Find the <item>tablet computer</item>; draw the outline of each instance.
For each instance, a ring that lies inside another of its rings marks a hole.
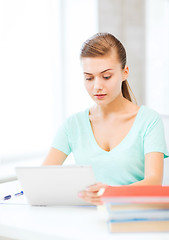
[[[44,206],[49,205],[91,205],[84,201],[78,197],[78,193],[83,190],[88,186],[96,183],[92,167],[88,166],[66,165],[59,166],[49,166],[27,167],[15,167],[17,177],[23,189],[22,189],[29,204],[32,205]]]

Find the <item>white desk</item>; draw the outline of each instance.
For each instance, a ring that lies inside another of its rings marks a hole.
[[[158,240],[169,240],[169,233],[145,233],[139,234],[134,233],[128,234],[115,234],[109,233],[106,222],[104,217],[99,214],[96,207],[35,207],[27,205],[11,204],[0,204],[0,236],[23,240],[51,240],[55,239],[60,240],[95,240],[93,239],[102,240],[141,240],[145,239]],[[9,194],[9,190],[15,192],[20,190],[17,182],[12,182],[10,183],[5,183],[0,185],[0,196],[2,196],[2,193]]]

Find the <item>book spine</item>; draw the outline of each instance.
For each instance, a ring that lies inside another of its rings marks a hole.
[[[140,219],[131,219],[127,220],[110,220],[107,222],[108,226],[109,232],[114,233],[118,233],[137,232],[169,232],[169,219],[158,220]]]

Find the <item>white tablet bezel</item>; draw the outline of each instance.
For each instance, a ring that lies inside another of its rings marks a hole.
[[[83,190],[87,187],[96,183],[93,171],[91,166],[66,165],[59,166],[49,166],[27,167],[17,167],[15,168],[18,179],[19,180],[29,204],[32,205],[39,205],[37,206],[48,205],[91,205],[84,201],[78,197],[78,193]]]

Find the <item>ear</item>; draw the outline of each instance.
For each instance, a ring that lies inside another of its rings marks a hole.
[[[128,66],[124,66],[126,67],[123,69],[123,77],[122,81],[125,81],[128,77],[129,73],[129,69]]]

